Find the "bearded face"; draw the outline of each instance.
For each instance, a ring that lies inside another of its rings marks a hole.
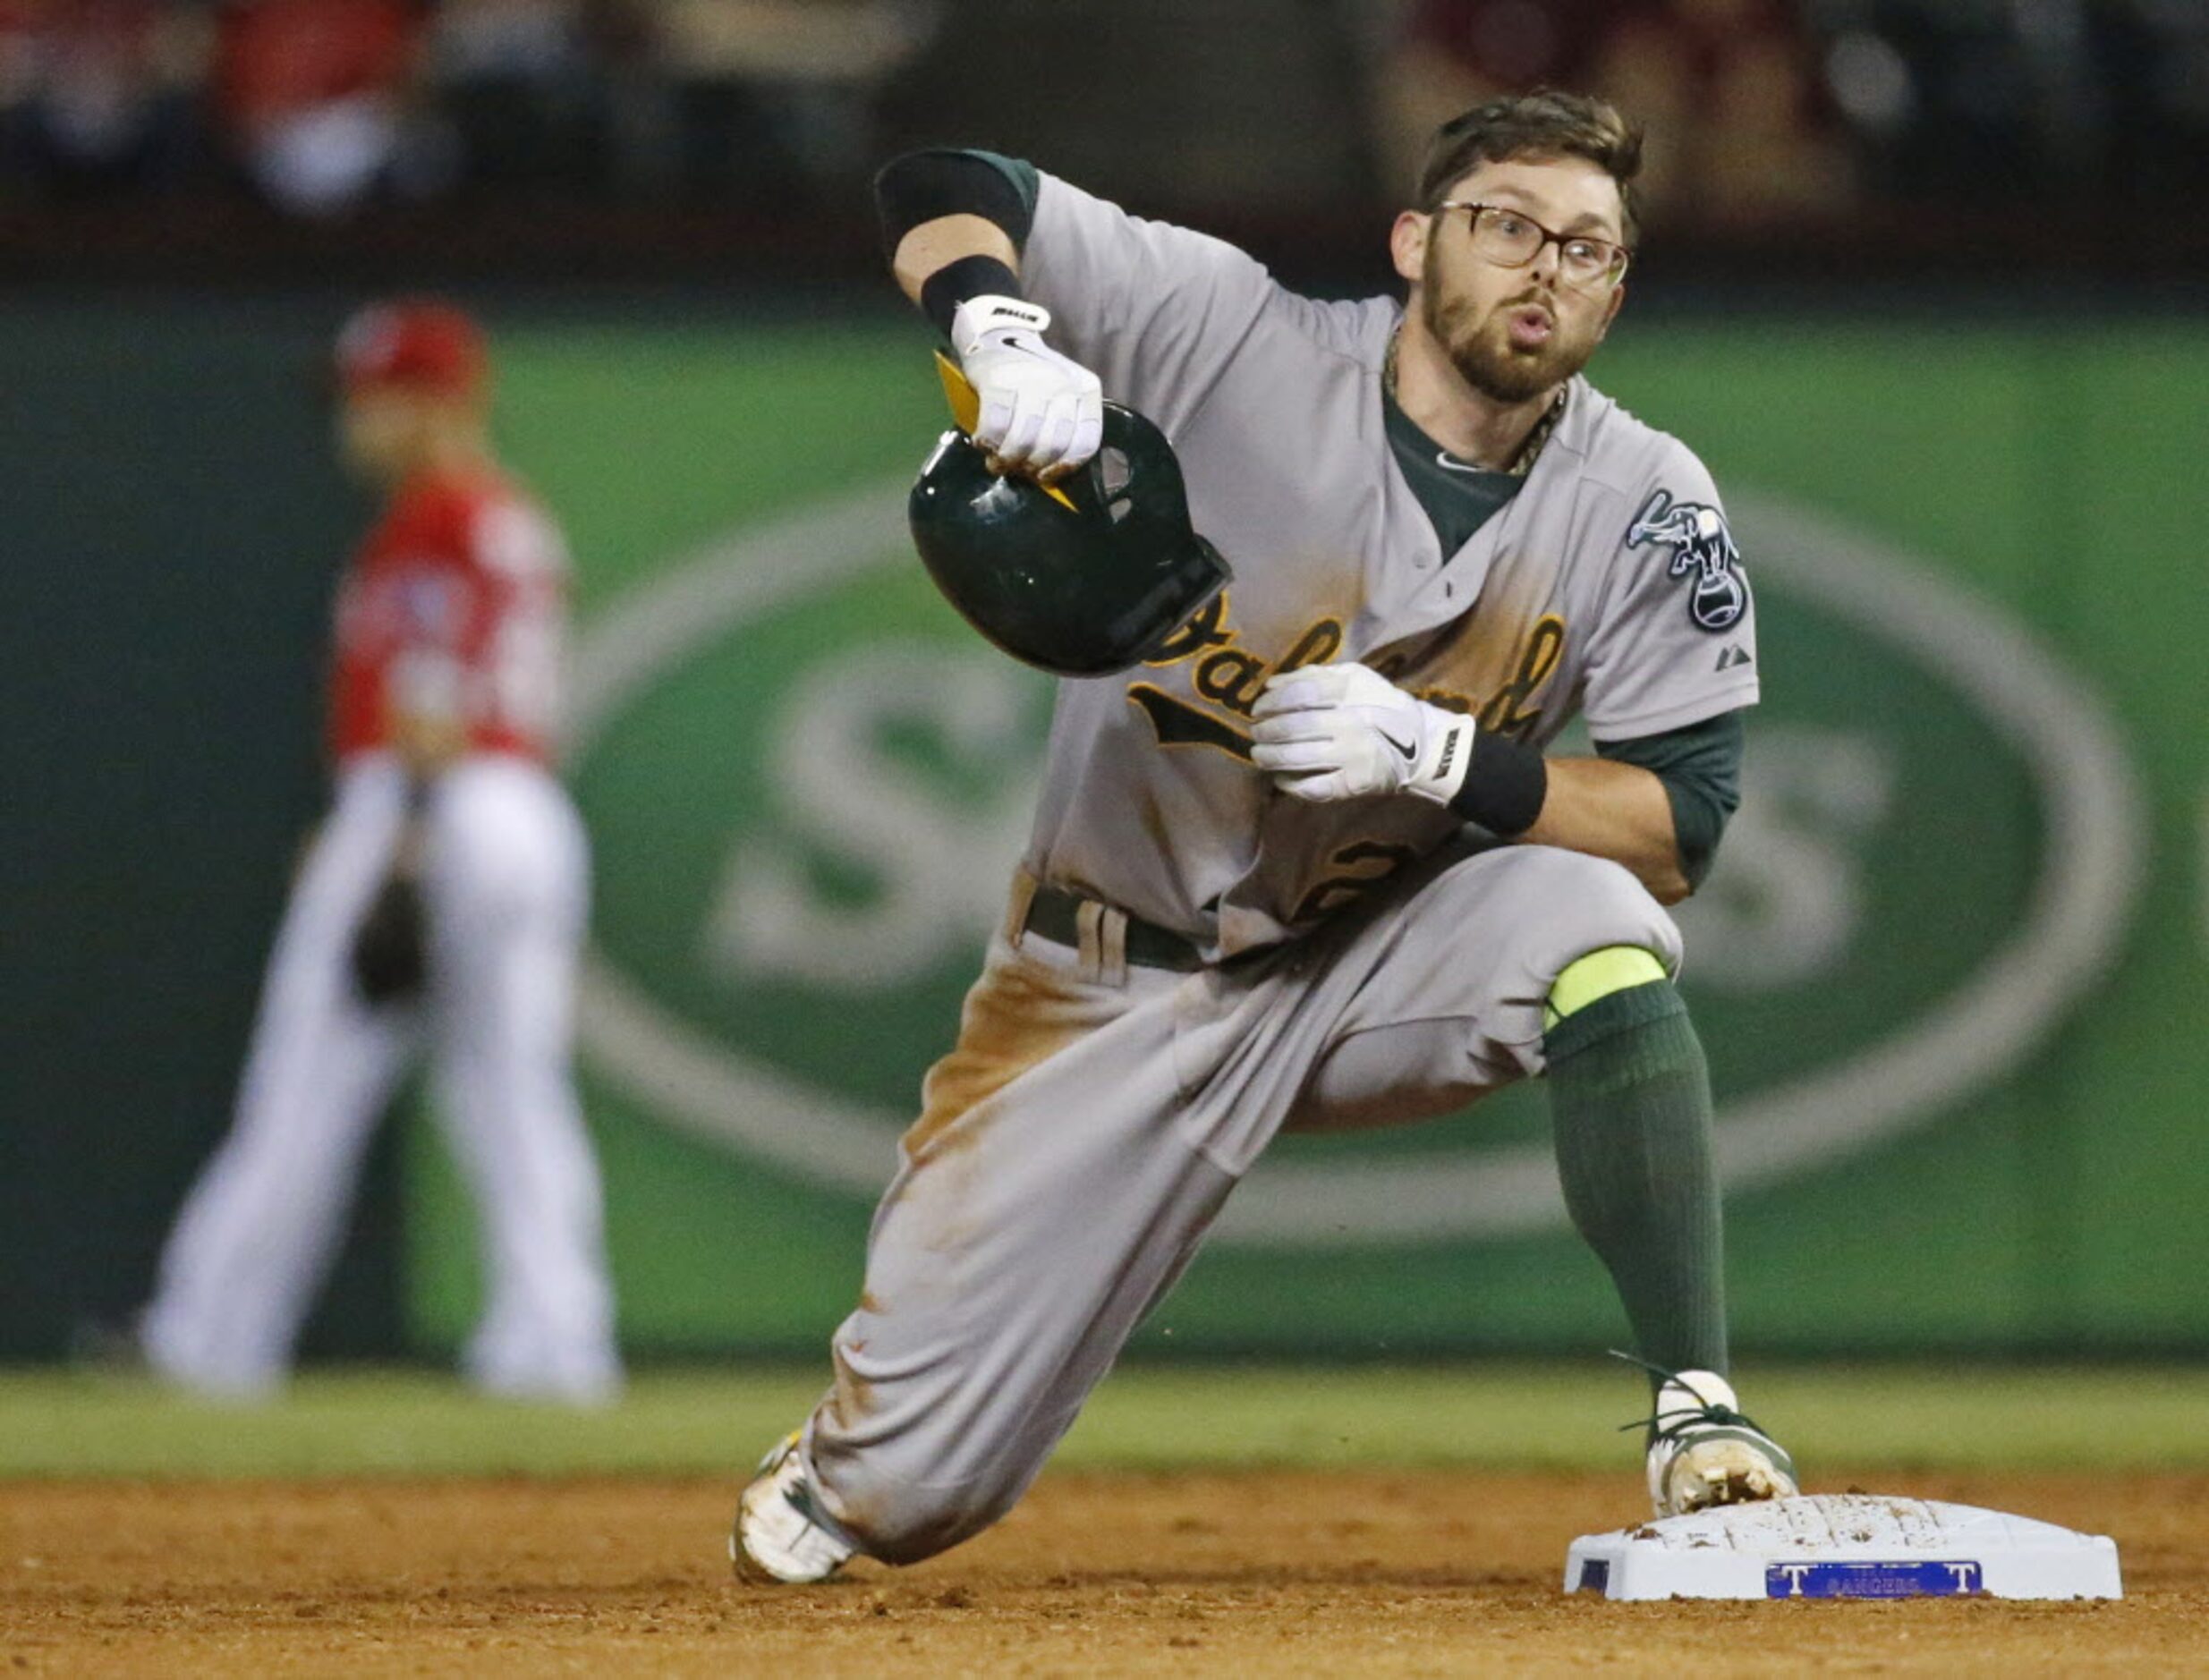
[[[1447,236],[1429,242],[1423,284],[1422,310],[1425,327],[1470,386],[1501,403],[1522,403],[1567,380],[1584,368],[1603,339],[1609,312],[1533,269],[1498,269]],[[1488,269],[1487,275],[1465,274],[1471,267]]]
[[[1469,213],[1456,208],[1437,210],[1429,219],[1419,276],[1419,308],[1423,326],[1469,386],[1496,402],[1522,403],[1570,378],[1584,367],[1599,346],[1623,296],[1615,284],[1591,292],[1561,280],[1556,246],[1545,243],[1524,266],[1508,267],[1491,260],[1475,247]],[[1485,165],[1452,191],[1454,200],[1510,204],[1542,224],[1617,242],[1619,210],[1616,185],[1601,170],[1576,160],[1510,162]]]

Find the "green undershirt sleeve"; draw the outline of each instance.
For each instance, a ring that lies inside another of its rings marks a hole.
[[[1728,820],[1738,807],[1745,736],[1742,711],[1734,709],[1671,731],[1622,741],[1594,743],[1599,756],[1647,768],[1663,783],[1671,811],[1682,872],[1691,887],[1699,887],[1709,872]]]

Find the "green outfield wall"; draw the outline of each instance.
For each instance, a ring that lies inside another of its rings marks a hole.
[[[1722,1111],[1736,1324],[1742,1344],[1814,1349],[2209,1347],[2204,846],[2208,612],[2195,534],[2205,526],[2197,395],[2209,379],[2209,332],[2138,322],[2120,330],[1764,320],[1622,330],[1597,366],[1602,385],[1703,454],[1729,497],[1760,600],[1766,701],[1753,727],[1748,796],[1712,883],[1686,910],[1687,988],[1709,1046]],[[585,988],[584,1079],[607,1168],[624,1334],[640,1348],[811,1348],[854,1298],[867,1217],[928,1061],[945,1046],[1021,839],[1049,700],[1049,683],[988,650],[937,601],[901,543],[902,490],[941,418],[922,343],[892,324],[880,330],[603,329],[510,335],[506,428],[514,454],[569,521],[582,560],[585,615],[573,779],[598,845],[596,938]],[[1240,1192],[1215,1242],[1142,1338],[1151,1351],[1314,1348],[1350,1355],[1615,1343],[1622,1326],[1599,1268],[1563,1226],[1538,1089],[1400,1134],[1283,1143]],[[464,1207],[428,1150],[412,1242],[417,1324],[432,1343],[457,1336],[474,1294]]]
[[[155,294],[11,296],[0,317],[0,496],[6,558],[0,565],[0,1358],[52,1357],[91,1327],[114,1324],[144,1299],[160,1238],[195,1169],[222,1133],[267,947],[300,842],[321,805],[320,669],[337,567],[370,511],[330,462],[321,355],[342,304],[277,296]],[[373,1146],[353,1230],[308,1345],[358,1356],[399,1342],[397,1151],[387,1137]]]
[[[1606,388],[1704,455],[1727,496],[1758,594],[1766,700],[1752,725],[1748,794],[1710,885],[1686,910],[1687,982],[1720,1090],[1737,1339],[1766,1350],[2209,1353],[2209,602],[2197,534],[2209,527],[2199,394],[2209,387],[2209,323],[2145,317],[2086,323],[1628,314],[1594,369]],[[581,627],[571,776],[596,845],[596,900],[579,1061],[605,1171],[624,1337],[638,1353],[813,1353],[856,1293],[867,1218],[928,1062],[945,1047],[1023,834],[1050,698],[1048,683],[987,649],[933,596],[902,541],[902,491],[943,420],[923,336],[888,308],[767,326],[726,302],[486,300],[501,349],[503,442],[568,526],[579,560]],[[0,628],[0,1357],[57,1355],[78,1326],[143,1298],[162,1228],[220,1132],[293,847],[317,807],[320,646],[335,568],[368,514],[331,471],[308,370],[350,299],[163,297],[30,301],[0,316],[11,558]],[[1398,1134],[1285,1142],[1238,1192],[1216,1240],[1141,1338],[1151,1353],[1260,1350],[1369,1357],[1615,1345],[1625,1332],[1600,1269],[1562,1226],[1538,1089]],[[426,1125],[381,1157],[314,1345],[354,1353],[449,1350],[477,1296],[471,1218]]]

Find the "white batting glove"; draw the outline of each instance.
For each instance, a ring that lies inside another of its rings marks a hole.
[[[1316,803],[1403,791],[1446,805],[1463,785],[1475,741],[1474,719],[1421,700],[1361,664],[1308,666],[1271,677],[1255,705],[1253,759],[1287,793]]]
[[[1101,439],[1101,386],[1096,375],[1044,344],[1041,335],[1052,319],[1049,311],[1033,303],[997,295],[984,295],[962,301],[953,315],[951,338],[963,371],[978,394],[981,411],[972,436],[987,454],[992,471],[1016,471],[1048,481],[1079,466],[1096,454]]]

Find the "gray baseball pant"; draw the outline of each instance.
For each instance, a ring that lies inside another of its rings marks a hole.
[[[804,1430],[809,1475],[829,1515],[870,1557],[914,1562],[974,1535],[1015,1504],[1144,1315],[1182,1274],[1237,1180],[1277,1132],[1407,1122],[1459,1110],[1491,1090],[1542,1072],[1542,1009],[1558,973],[1581,955],[1612,945],[1646,947],[1677,970],[1680,939],[1671,920],[1626,869],[1553,847],[1514,846],[1439,853],[1300,941],[1188,974],[1124,963],[1110,909],[1085,917],[1082,949],[1017,934],[1032,887],[1024,884],[964,1005],[959,1042],[926,1078],[922,1116],[902,1141],[902,1164],[873,1220],[861,1302],[832,1338],[835,1381]]]

